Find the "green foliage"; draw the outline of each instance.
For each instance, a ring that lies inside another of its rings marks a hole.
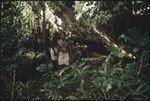
[[[129,28],[127,34],[124,34],[120,35],[119,40],[119,41],[123,40],[124,44],[124,49],[131,51],[133,53],[138,57],[139,57],[143,58],[144,62],[143,64],[149,64],[149,54],[148,56],[149,52],[149,41],[150,43],[149,39],[149,35],[148,33],[150,32],[146,31],[142,31],[139,29],[135,28],[131,28],[130,30]]]
[[[61,12],[62,8],[65,4],[65,1],[49,1],[51,2],[47,2],[50,8],[54,10],[56,14],[59,12]]]
[[[25,23],[29,23],[29,19],[27,22],[27,17],[28,19],[31,17],[27,16],[28,17],[24,16],[23,16],[21,11],[27,8],[23,8],[24,6],[20,7],[22,6],[19,6],[24,4],[24,2],[14,2],[4,1],[2,2],[3,6],[2,10],[1,14],[2,12],[1,27],[1,40],[2,38],[1,43],[2,43],[1,46],[1,55],[2,53],[1,57],[9,58],[13,57],[13,55],[17,52],[21,45],[22,39],[26,38],[23,36],[27,34],[24,33],[29,33],[29,27],[27,28],[22,28],[25,26],[23,25],[28,26],[30,26]],[[5,6],[7,7],[8,3],[9,4],[9,7],[7,8],[6,9]]]
[[[149,85],[141,78],[137,78],[138,67],[139,67],[137,63],[135,62],[127,64],[124,64],[123,59],[116,63],[113,61],[115,61],[113,57],[110,56],[104,60],[100,66],[98,66],[94,69],[88,65],[87,64],[86,62],[80,62],[78,61],[70,66],[59,70],[49,75],[49,79],[45,79],[45,83],[42,88],[41,91],[45,94],[46,98],[47,99],[56,100],[69,99],[76,100],[83,99],[81,100],[92,99],[90,100],[97,99],[109,99],[120,100],[124,99],[130,94],[135,95],[139,95],[148,97],[148,89]]]
[[[77,14],[81,14],[83,15],[83,19],[84,18],[87,20],[88,24],[93,26],[94,24],[94,26],[107,24],[110,19],[112,18],[112,14],[109,9],[103,9],[103,7],[104,5],[102,4],[106,2],[102,1],[85,1],[79,2],[81,1],[76,1],[76,3],[74,7],[75,8],[75,12],[79,13]]]
[[[144,31],[137,28],[133,24],[133,28],[123,28],[128,30],[121,33],[119,32],[120,38],[119,36],[118,40],[124,40],[123,48],[133,53],[137,56],[137,60],[129,60],[124,58],[126,52],[121,48],[111,46],[107,49],[110,51],[110,55],[105,57],[107,58],[99,62],[96,66],[92,66],[89,62],[79,60],[70,66],[63,68],[61,68],[57,71],[51,71],[54,69],[52,63],[46,64],[41,64],[35,69],[44,75],[37,80],[29,81],[25,83],[21,82],[15,80],[17,67],[19,62],[25,59],[25,54],[28,50],[22,47],[22,40],[26,39],[26,38],[31,36],[31,28],[33,27],[31,23],[35,17],[30,6],[26,2],[16,1],[2,1],[1,3],[2,7],[1,12],[2,17],[1,20],[1,62],[2,72],[1,77],[2,85],[1,83],[2,95],[3,99],[4,97],[12,99],[39,100],[47,99],[54,100],[118,100],[122,100],[126,99],[130,95],[134,96],[138,95],[144,98],[141,100],[149,100],[149,86],[148,81],[149,80],[145,81],[146,76],[149,66],[149,32]],[[75,12],[82,15],[81,19],[82,18],[86,20],[89,30],[91,26],[102,27],[109,24],[114,26],[119,24],[122,20],[118,20],[120,21],[113,23],[110,21],[115,21],[116,16],[121,19],[124,17],[124,12],[132,12],[133,7],[132,2],[122,1],[76,1],[76,4],[74,4]],[[56,14],[60,12],[65,4],[65,1],[60,1],[48,2],[48,6],[55,11]],[[43,3],[41,1],[37,3],[39,11],[43,8]],[[147,5],[143,1],[138,9],[143,8]],[[79,26],[81,30],[80,30],[83,34],[85,30],[83,26]]]
[[[23,37],[24,39],[23,35],[25,31],[25,29],[22,29],[23,24],[22,19],[23,18],[22,15],[21,11],[23,10],[23,6],[22,8],[21,5],[24,4],[19,1],[2,1],[1,4],[1,41],[1,52],[0,50],[1,58],[1,69],[2,71],[1,76],[2,82],[3,94],[2,92],[3,98],[1,99],[5,99],[5,97],[12,99],[14,99],[15,95],[15,91],[16,93],[18,89],[18,85],[21,84],[15,80],[16,76],[16,73],[17,63],[23,56],[23,54],[25,50],[24,48],[21,48],[21,44]]]
[[[35,15],[32,10],[32,8],[33,7],[29,6],[29,4],[25,2],[21,2],[22,8],[21,14],[20,18],[22,22],[22,26],[21,24],[22,28],[22,30],[24,37],[28,37],[32,35],[30,35],[31,33],[31,29],[35,27],[34,26],[33,24],[35,23],[34,20],[36,16]]]
[[[2,13],[1,24],[1,50],[2,58],[5,57],[12,56],[13,52],[16,50],[19,45],[18,43],[20,40],[18,39],[22,36],[20,32],[22,30],[18,27],[22,26],[20,24],[20,20],[16,18],[20,16],[20,8],[15,6],[18,4],[15,2],[11,2],[5,1],[7,2],[2,2],[4,7],[2,8],[2,12],[0,13]],[[5,8],[5,6],[8,6],[6,5],[11,5],[7,8]]]
[[[35,100],[39,100],[40,98],[38,95],[37,90],[39,90],[37,84],[38,86],[37,82],[38,83],[37,81],[28,81],[27,83],[23,83],[19,82],[16,84],[17,86],[15,99],[20,100],[18,99],[27,100],[31,100],[29,99]]]
[[[125,56],[126,56],[126,53],[127,52],[123,51],[123,49],[117,47],[111,46],[107,49],[109,50],[111,55],[117,56],[121,58]]]
[[[52,69],[52,63],[46,65],[44,64],[40,64],[40,66],[36,68],[37,71],[42,72],[50,72]]]

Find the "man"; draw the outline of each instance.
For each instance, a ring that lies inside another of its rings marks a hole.
[[[50,28],[53,26],[47,25],[46,31],[46,35],[45,42],[46,40],[45,46],[46,44],[46,50],[45,50],[47,55],[51,61],[51,57],[49,49],[51,47],[50,38],[51,38],[50,33]]]
[[[35,29],[33,28],[32,27],[32,32],[31,33],[32,37],[31,38],[31,42],[29,43],[33,43],[31,46],[31,47],[33,50],[37,47],[35,47],[36,45],[35,36],[34,38],[35,33]]]
[[[49,36],[49,50],[52,63],[53,63],[53,67],[56,69],[57,69],[58,61],[58,49],[57,38],[55,34],[57,33],[53,34],[55,33],[51,33]]]
[[[69,49],[69,44],[65,38],[65,34],[64,32],[61,36],[61,37],[58,41],[58,47],[59,51],[58,58],[58,65],[62,66],[60,67],[68,66],[69,64],[70,56],[69,55],[70,47]]]
[[[34,36],[34,38],[37,44],[37,47],[36,48],[40,50],[43,50],[43,40],[42,42],[43,38],[43,33],[41,32],[41,28],[39,27],[38,26],[37,31]]]

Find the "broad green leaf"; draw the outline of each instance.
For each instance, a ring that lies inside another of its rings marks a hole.
[[[66,99],[75,100],[77,100],[77,97],[75,96],[69,95],[71,96],[66,97]]]
[[[106,91],[108,92],[111,88],[112,90],[112,87],[109,83],[106,87]]]
[[[141,84],[141,86],[140,84],[136,90],[136,92],[140,92],[143,88],[144,90],[145,84]]]

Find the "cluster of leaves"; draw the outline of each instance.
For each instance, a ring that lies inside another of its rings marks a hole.
[[[1,47],[1,51],[2,57],[7,57],[12,55],[15,50],[18,45],[19,39],[21,37],[20,28],[21,26],[20,21],[17,17],[21,16],[20,15],[20,10],[17,6],[16,8],[16,3],[18,2],[11,2],[5,1],[7,2],[2,2],[3,7],[2,10],[1,15],[2,13],[1,24],[1,40],[2,38],[1,43],[2,43]],[[8,6],[10,7],[7,7]]]
[[[108,56],[99,66],[92,68],[94,67],[88,66],[86,62],[82,61],[78,61],[73,64],[69,67],[64,68],[59,70],[59,71],[54,72],[50,71],[52,70],[52,66],[51,64],[47,65],[38,67],[38,70],[44,73],[44,79],[45,83],[41,89],[40,91],[45,95],[45,99],[60,100],[64,99],[81,100],[92,99],[90,100],[96,99],[94,100],[99,99],[107,100],[111,99],[118,100],[126,99],[130,95],[134,96],[138,96],[137,95],[141,97],[145,100],[146,99],[148,99],[148,90],[149,86],[147,81],[147,83],[143,80],[142,75],[140,79],[139,77],[138,79],[137,74],[139,68],[138,64],[135,62],[130,63],[126,64],[124,63],[124,59],[119,60],[119,62],[115,63],[116,60],[111,56]]]
[[[57,13],[61,12],[61,7],[65,5],[64,1],[55,1],[51,2],[52,1],[48,2],[48,5]]]
[[[32,7],[26,2],[20,2],[19,8],[20,7],[22,7],[21,13],[21,17],[20,18],[22,22],[22,25],[21,25],[23,33],[25,34],[23,34],[24,36],[22,37],[30,37],[31,29],[35,27],[35,23],[34,20],[36,17],[32,10]]]
[[[27,22],[27,19],[24,15],[23,17],[23,13],[27,13],[28,12],[23,12],[21,11],[27,9],[23,7],[21,7],[21,5],[25,5],[24,2],[20,2],[4,1],[0,4],[2,4],[2,8],[1,15],[2,15],[1,22],[1,58],[8,60],[6,59],[14,57],[15,53],[17,53],[17,52],[22,50],[22,48],[20,48],[22,40],[23,39],[27,38],[22,35],[30,33],[25,30],[28,30],[29,32],[29,27],[27,28],[23,28],[24,24],[25,26],[29,26],[30,25],[25,23],[29,23],[29,19]]]
[[[74,6],[75,10],[75,12],[77,12],[79,17],[79,15],[83,15],[84,19],[85,17],[86,19],[89,24],[90,25],[94,25],[94,26],[106,24],[111,18],[112,16],[111,12],[107,9],[104,10],[102,9],[103,5],[103,1],[85,1],[79,2],[81,1],[76,1],[76,5]]]
[[[17,82],[15,80],[15,73],[17,65],[17,61],[23,56],[25,49],[23,48],[19,48],[21,43],[22,38],[24,38],[24,34],[30,33],[30,23],[34,17],[31,13],[27,13],[32,9],[24,2],[3,1],[1,3],[2,9],[1,13],[2,17],[1,20],[1,43],[2,41],[1,50],[1,59],[2,74],[1,78],[3,82],[1,90],[5,93],[2,93],[3,97],[14,98],[14,94],[16,94],[17,99],[53,99],[51,100],[68,99],[76,100],[80,99],[84,100],[95,99],[103,99],[107,100],[112,99],[117,99],[121,100],[126,98],[131,95],[139,95],[144,99],[148,99],[149,91],[149,86],[143,78],[144,76],[139,72],[142,67],[149,67],[149,47],[148,49],[149,41],[148,33],[142,33],[136,29],[126,31],[129,34],[125,34],[119,37],[124,40],[125,44],[132,45],[129,47],[124,47],[137,55],[143,62],[136,62],[124,63],[125,61],[123,58],[125,53],[122,53],[122,49],[117,49],[113,47],[110,49],[110,53],[122,58],[116,63],[116,59],[109,55],[104,61],[100,61],[100,64],[95,67],[90,66],[85,62],[78,61],[72,65],[68,67],[59,70],[55,72],[53,71],[52,64],[41,64],[36,70],[43,73],[43,83],[42,88],[38,89],[35,86],[36,83],[33,81],[25,83]],[[121,2],[116,1],[110,2],[112,1],[81,1],[80,3],[78,0],[75,6],[75,10],[85,18],[90,25],[94,26],[105,25],[110,21],[112,17],[114,12],[122,13],[121,18],[124,11],[132,11],[132,7],[131,2],[119,1]],[[51,5],[55,8],[55,11],[61,11],[60,7],[55,7],[61,5],[54,1]],[[64,4],[61,0],[60,3]],[[85,31],[83,28],[83,32]]]
[[[22,19],[25,17],[23,16],[21,11],[25,8],[21,7],[21,6],[23,3],[19,1],[13,2],[15,1],[2,1],[1,4],[1,52],[0,50],[1,58],[1,72],[2,70],[1,77],[2,83],[1,85],[3,93],[2,94],[2,99],[5,99],[5,97],[13,99],[14,97],[15,92],[18,88],[18,84],[19,85],[21,84],[15,80],[16,75],[17,61],[19,61],[21,59],[23,52],[24,54],[25,49],[21,47],[22,38],[23,39],[24,39],[23,35],[26,31],[22,27],[25,22]]]
[[[86,22],[90,22],[90,26],[92,24],[96,26],[98,25],[102,25],[107,24],[111,19],[112,21],[113,16],[116,17],[116,16],[121,14],[121,16],[125,16],[126,14],[126,12],[128,12],[132,13],[133,11],[138,12],[139,10],[143,10],[140,12],[144,12],[143,15],[146,14],[148,14],[148,9],[146,9],[150,6],[148,6],[148,2],[142,1],[141,2],[135,1],[136,2],[128,1],[76,1],[74,6],[75,10],[76,13],[77,11],[77,14],[82,15],[84,16],[82,17],[88,21]]]

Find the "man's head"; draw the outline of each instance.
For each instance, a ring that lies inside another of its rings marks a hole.
[[[32,32],[35,32],[35,30],[36,29],[32,28]]]
[[[37,32],[40,32],[41,30],[41,28],[39,27],[37,27]]]

